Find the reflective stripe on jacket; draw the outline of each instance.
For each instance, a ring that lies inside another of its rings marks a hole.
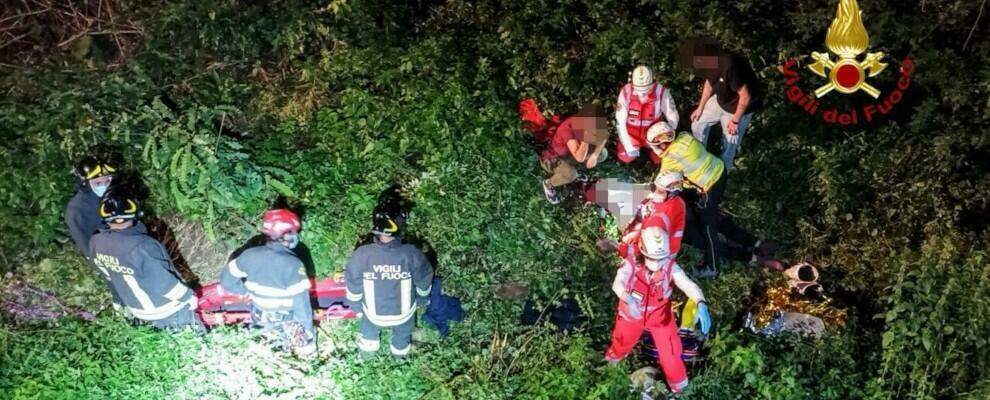
[[[710,190],[722,175],[724,170],[723,162],[717,157],[708,152],[703,144],[688,133],[681,133],[661,156],[661,172],[671,170],[682,172],[686,180],[695,186],[706,192]]]
[[[421,251],[414,246],[402,243],[397,239],[387,244],[376,242],[362,246],[355,250],[348,262],[345,271],[346,293],[348,301],[355,307],[360,305],[365,318],[376,326],[389,327],[400,325],[414,316],[416,307],[416,299],[428,296],[431,288],[433,275],[432,267]]]
[[[90,240],[90,251],[92,255],[92,261],[106,277],[112,287],[118,294],[122,303],[136,317],[143,320],[154,321],[164,319],[185,308],[193,309],[197,306],[195,296],[178,274],[165,248],[157,241],[148,235],[144,223],[137,223],[132,227],[120,230],[103,229]]]

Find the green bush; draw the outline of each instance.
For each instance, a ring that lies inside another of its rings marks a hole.
[[[156,216],[199,222],[215,240],[241,244],[256,232],[259,214],[280,198],[304,212],[304,238],[320,276],[340,271],[358,236],[364,233],[376,194],[393,181],[404,185],[415,204],[409,230],[435,250],[447,290],[463,299],[469,317],[447,339],[431,338],[408,363],[396,365],[384,360],[354,364],[353,326],[335,325],[324,332],[337,346],[303,373],[303,381],[326,380],[326,398],[624,398],[631,363],[609,368],[600,361],[611,327],[614,300],[608,288],[616,261],[593,248],[602,226],[587,207],[547,207],[538,186],[541,171],[514,114],[517,100],[530,95],[548,110],[565,112],[588,100],[608,106],[635,62],[652,64],[678,102],[685,130],[699,82],[676,64],[675,50],[685,37],[709,34],[749,57],[767,86],[767,106],[756,118],[735,166],[724,208],[764,237],[775,237],[793,249],[788,256],[822,265],[829,293],[850,303],[849,327],[822,340],[766,339],[740,332],[735,325],[754,286],[770,275],[733,265],[719,278],[704,285],[720,328],[707,367],[692,373],[691,398],[983,398],[987,392],[986,262],[990,139],[978,133],[990,120],[986,107],[989,50],[980,25],[964,49],[979,3],[945,0],[915,4],[882,1],[860,2],[873,47],[917,64],[908,100],[890,120],[871,127],[833,128],[808,119],[783,97],[784,83],[776,67],[786,59],[821,50],[824,32],[835,11],[834,2],[692,1],[627,4],[619,1],[443,2],[408,3],[289,0],[268,3],[211,0],[198,2],[152,2],[123,8],[146,26],[144,49],[121,68],[103,70],[65,59],[30,68],[6,67],[0,79],[0,201],[0,269],[28,277],[85,306],[102,290],[75,255],[60,217],[74,184],[67,171],[75,159],[89,152],[118,154],[149,190],[149,204]],[[156,398],[174,388],[188,398],[314,392],[285,386],[276,372],[252,371],[258,387],[197,392],[218,367],[182,358],[184,347],[236,357],[245,354],[243,332],[222,331],[206,339],[179,339],[102,320],[94,325],[69,322],[61,327],[2,330],[2,392],[25,398],[83,397],[82,383],[93,384],[94,394]],[[520,305],[493,297],[496,284],[524,282],[542,305],[563,297],[577,297],[592,321],[584,331],[566,337],[542,328],[517,327]],[[643,177],[648,174],[608,163],[595,174]],[[689,250],[680,260],[689,268],[699,257]],[[74,376],[73,384],[61,386],[52,376]]]

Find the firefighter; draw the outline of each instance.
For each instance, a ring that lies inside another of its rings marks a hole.
[[[711,324],[711,320],[703,292],[684,272],[677,264],[675,256],[670,249],[670,237],[664,229],[665,224],[660,215],[655,215],[643,221],[643,228],[637,241],[637,252],[625,258],[613,282],[612,289],[618,298],[617,313],[610,346],[604,357],[611,362],[618,362],[628,355],[639,341],[644,330],[650,332],[657,349],[659,363],[671,391],[679,393],[688,385],[687,370],[681,358],[682,349],[677,324],[673,315],[670,299],[674,286],[683,291],[688,298],[698,304],[695,320],[700,326],[703,334],[707,334]]]
[[[116,169],[107,163],[100,161],[93,157],[85,157],[74,167],[73,172],[78,178],[79,183],[76,194],[72,197],[65,210],[65,220],[71,237],[79,251],[88,259],[91,257],[89,246],[90,239],[104,224],[98,212],[100,198],[109,187]]]
[[[248,294],[252,302],[252,321],[279,341],[279,347],[290,348],[298,354],[306,357],[316,351],[316,336],[313,320],[313,311],[310,300],[311,283],[303,263],[292,250],[299,244],[300,219],[294,212],[284,209],[275,209],[264,212],[262,230],[267,239],[266,245],[249,248],[228,263],[221,273],[220,284],[222,289],[238,295]]]
[[[407,218],[406,211],[397,202],[384,202],[377,205],[373,215],[372,243],[358,247],[349,259],[345,268],[346,297],[352,309],[360,310],[360,336],[358,341],[359,353],[362,359],[373,357],[380,347],[379,337],[381,329],[391,329],[391,354],[396,358],[404,358],[410,353],[417,306],[425,306],[431,290],[433,275],[432,266],[422,252],[413,245],[403,243],[401,236]]]
[[[660,121],[666,121],[671,127],[676,127],[679,121],[679,116],[673,99],[669,91],[662,85],[656,82],[652,70],[644,65],[639,65],[631,72],[629,82],[622,87],[618,97],[615,116],[618,134],[617,156],[621,162],[628,163],[636,159],[640,154],[639,149],[647,147],[646,134],[649,127]],[[653,164],[659,164],[659,158],[651,151],[649,155]]]
[[[120,297],[121,303],[133,317],[160,329],[174,330],[189,328],[199,331],[206,330],[195,312],[197,305],[197,298],[178,273],[164,246],[148,235],[148,230],[140,220],[142,214],[138,200],[128,189],[116,185],[101,197],[98,213],[109,226],[92,237],[89,248],[93,263],[106,277],[111,287]]]

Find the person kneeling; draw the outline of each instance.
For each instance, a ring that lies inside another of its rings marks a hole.
[[[195,312],[198,302],[197,298],[181,277],[164,246],[149,235],[147,228],[139,219],[143,215],[136,197],[126,188],[115,185],[102,196],[99,206],[99,214],[107,224],[108,228],[102,229],[89,240],[89,250],[94,264],[107,280],[112,293],[116,294],[123,306],[133,317],[158,329],[177,330],[189,328],[202,332],[206,329]]]
[[[228,263],[221,273],[220,285],[225,290],[235,294],[248,294],[252,301],[252,321],[279,343],[278,347],[288,348],[303,356],[312,355],[316,349],[313,313],[309,296],[311,284],[303,263],[292,250],[299,244],[298,235],[301,225],[299,217],[285,208],[266,211],[263,217],[263,232],[268,240],[264,246],[250,248]]]

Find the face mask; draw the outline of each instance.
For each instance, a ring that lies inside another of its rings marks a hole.
[[[298,234],[285,234],[281,240],[286,247],[290,249],[294,249],[299,243]]]
[[[635,87],[633,88],[633,92],[640,97],[648,95],[651,90],[653,89],[653,85],[649,85],[647,86],[639,87]]]
[[[104,193],[108,190],[108,185],[95,186],[91,186],[93,193],[97,195],[98,197],[102,197]]]

